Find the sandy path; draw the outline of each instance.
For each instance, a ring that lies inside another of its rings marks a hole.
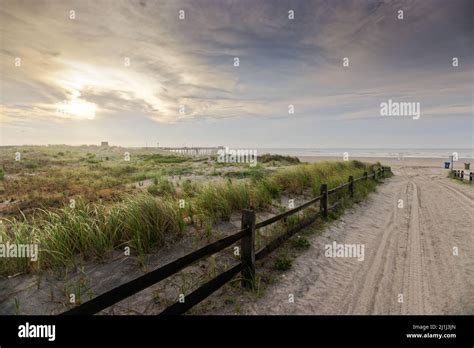
[[[446,178],[446,171],[436,168],[409,166],[400,166],[393,169],[396,175],[378,188],[378,194],[374,194],[365,202],[349,211],[321,235],[312,237],[310,249],[295,260],[292,269],[285,274],[284,278],[268,289],[263,297],[255,303],[245,304],[242,312],[246,314],[474,314],[474,187],[458,184]],[[334,241],[341,244],[363,244],[365,248],[364,261],[359,261],[355,258],[331,258],[325,256],[325,245]],[[458,256],[453,255],[453,248],[458,248]],[[399,199],[403,200],[403,208],[398,207]],[[294,303],[290,303],[289,295],[294,295]]]

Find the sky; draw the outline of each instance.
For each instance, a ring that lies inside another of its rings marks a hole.
[[[342,1],[224,0],[0,0],[0,145],[45,144],[97,144],[107,140],[111,145],[134,146],[226,146],[237,148],[302,147],[332,148],[473,148],[474,50],[474,1],[464,0],[387,1],[371,0]],[[420,117],[381,115],[381,104],[390,101],[397,103],[420,103]]]

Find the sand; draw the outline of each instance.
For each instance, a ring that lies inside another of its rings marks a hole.
[[[261,298],[242,304],[240,314],[474,314],[474,258],[473,213],[474,185],[461,184],[446,177],[447,171],[441,168],[444,160],[436,159],[369,159],[364,161],[379,161],[383,164],[392,166],[395,176],[385,181],[366,201],[345,212],[343,216],[321,234],[310,237],[311,247],[294,261],[292,269],[285,273],[283,278],[267,289]],[[113,261],[86,264],[84,269],[70,273],[67,277],[46,273],[42,275],[27,274],[0,280],[0,314],[57,314],[69,307],[67,294],[78,287],[83,287],[83,301],[143,274],[135,258],[118,255]],[[139,293],[104,311],[108,314],[158,314],[167,303],[156,298],[157,293],[171,298],[178,290],[179,280],[170,278]],[[184,238],[150,256],[148,263],[149,271],[209,243],[204,239],[196,244],[189,238]],[[324,246],[335,241],[341,244],[363,244],[365,253],[363,262],[353,258],[329,258],[324,256]],[[231,220],[220,227],[215,239],[233,233],[240,227],[240,214],[235,213]],[[186,271],[200,273],[207,263],[199,263]],[[313,162],[329,158],[306,157],[301,160]],[[398,199],[404,199],[404,208],[397,208]],[[294,294],[295,302],[290,304],[287,297]],[[458,256],[453,256],[453,246],[458,248]],[[403,294],[403,302],[399,302],[399,294]],[[461,159],[454,168],[461,168]]]
[[[386,180],[368,200],[352,208],[320,235],[310,238],[311,248],[294,261],[292,269],[285,273],[283,278],[268,289],[260,300],[245,304],[242,309],[242,314],[474,314],[474,185],[462,184],[447,178],[447,170],[442,169],[443,159],[372,159],[391,166],[395,176]],[[334,242],[341,244],[364,244],[365,256],[363,262],[354,258],[331,258],[325,256],[325,245]],[[301,160],[313,162],[328,159],[308,157]],[[460,160],[455,164],[455,169],[462,169],[464,161]],[[400,199],[404,202],[403,208],[397,207]],[[290,295],[294,295],[294,304],[290,300]]]

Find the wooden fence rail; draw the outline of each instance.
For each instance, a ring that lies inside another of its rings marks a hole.
[[[342,202],[338,201],[328,207],[329,195],[348,187],[348,196],[353,197],[355,183],[361,180],[366,181],[370,178],[377,179],[384,176],[386,171],[390,171],[390,167],[383,167],[369,174],[365,171],[363,176],[355,179],[350,175],[348,182],[331,189],[326,184],[322,184],[320,190],[321,194],[299,206],[261,222],[257,223],[255,212],[250,210],[244,210],[242,215],[241,230],[232,235],[216,241],[131,281],[123,284],[61,314],[62,315],[89,315],[94,314],[139,292],[163,280],[189,266],[199,260],[221,251],[240,240],[241,246],[241,258],[240,262],[185,296],[185,302],[176,302],[159,314],[182,314],[215,292],[240,272],[242,281],[241,285],[246,288],[253,288],[255,278],[255,263],[272,252],[299,231],[315,222],[319,217],[327,219],[328,211],[337,207]],[[255,250],[255,236],[256,230],[262,228],[296,213],[320,201],[320,211],[300,222],[281,235],[270,242],[257,252]]]
[[[466,180],[470,183],[472,183],[474,179],[474,172],[466,172],[463,170],[452,170],[453,176],[456,179],[458,179],[462,181]]]

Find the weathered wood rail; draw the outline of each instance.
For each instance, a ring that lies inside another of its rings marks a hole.
[[[177,302],[165,309],[160,314],[176,315],[182,314],[212,294],[239,273],[241,273],[241,284],[245,289],[254,287],[256,262],[267,256],[295,234],[313,223],[319,218],[326,219],[328,215],[328,211],[334,209],[339,205],[341,201],[337,201],[329,207],[329,195],[336,193],[347,187],[349,196],[353,198],[355,182],[372,179],[376,181],[385,175],[385,172],[390,171],[390,167],[382,167],[370,173],[365,172],[363,176],[355,179],[350,175],[346,183],[330,189],[327,184],[321,184],[320,195],[299,206],[256,224],[256,216],[253,210],[243,210],[240,230],[234,234],[214,242],[133,280],[121,285],[61,314],[64,315],[92,315],[139,292],[163,280],[189,266],[195,262],[218,252],[240,241],[241,245],[241,258],[240,262],[185,296],[185,302]],[[283,234],[273,240],[259,250],[255,251],[255,236],[256,230],[274,223],[298,212],[312,205],[319,202],[319,211],[292,227]]]
[[[466,180],[470,183],[472,183],[474,179],[474,172],[469,172],[462,170],[452,170],[453,176],[453,178],[458,179],[462,181]]]

